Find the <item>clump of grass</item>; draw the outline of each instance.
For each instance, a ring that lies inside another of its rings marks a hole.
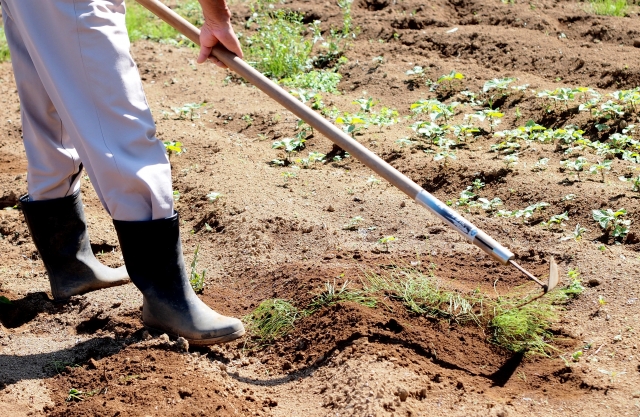
[[[628,9],[628,5],[626,0],[589,0],[590,5],[590,9],[593,13],[597,15],[618,16],[625,16]]]
[[[10,60],[10,54],[6,37],[3,26],[1,24],[0,26],[0,62],[4,62]]]
[[[549,343],[552,337],[550,328],[557,319],[558,306],[567,302],[581,293],[584,289],[581,284],[576,269],[569,272],[571,282],[568,286],[560,288],[541,298],[524,297],[516,292],[494,300],[484,297],[477,291],[465,293],[443,289],[435,278],[412,269],[397,267],[380,274],[372,273],[365,273],[365,290],[371,293],[383,292],[386,296],[401,301],[409,311],[418,314],[441,318],[461,324],[472,323],[490,330],[492,335],[490,341],[511,351],[548,356],[550,351],[554,349]]]
[[[463,324],[470,321],[479,324],[483,309],[483,298],[478,294],[469,294],[465,295],[457,292],[442,289],[434,278],[412,269],[395,268],[384,274],[365,273],[365,289],[370,293],[383,292],[390,297],[399,300],[413,313],[436,317],[442,317]]]
[[[492,342],[511,351],[532,354],[547,356],[552,347],[548,343],[552,336],[549,330],[553,322],[557,321],[557,312],[553,305],[546,299],[542,298],[537,302],[526,304],[520,306],[516,305],[513,299],[500,298],[494,306],[493,316],[488,323],[489,327],[492,331]]]
[[[377,300],[373,297],[370,296],[364,291],[348,289],[349,280],[346,280],[342,286],[338,288],[334,280],[333,285],[329,282],[325,282],[325,290],[314,298],[305,312],[307,314],[311,314],[326,306],[331,306],[341,302],[353,302],[364,305],[372,308],[377,306]]]
[[[132,42],[141,39],[146,39],[154,41],[176,45],[193,45],[190,41],[171,27],[142,6],[135,2],[127,3],[127,9],[125,18],[129,37]],[[197,27],[202,25],[203,19],[200,7],[197,0],[179,0],[177,7],[173,9]]]
[[[300,313],[297,308],[287,301],[282,299],[269,299],[260,303],[258,307],[243,320],[247,323],[248,329],[255,335],[259,342],[264,343],[269,343],[276,339],[285,335],[293,329],[295,321],[300,317]]]
[[[280,80],[282,84],[288,87],[308,89],[313,91],[335,93],[337,92],[337,86],[342,77],[339,73],[331,71],[318,71],[314,70],[307,73],[296,74],[290,77]]]

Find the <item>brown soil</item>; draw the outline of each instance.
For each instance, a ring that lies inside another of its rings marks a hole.
[[[0,415],[106,416],[125,415],[271,415],[275,416],[374,415],[489,415],[494,416],[639,415],[640,389],[638,282],[640,212],[636,193],[616,178],[630,171],[630,164],[617,158],[604,181],[585,172],[579,181],[559,166],[564,154],[553,145],[536,144],[521,152],[519,164],[508,170],[489,148],[496,140],[486,130],[457,151],[457,159],[443,167],[420,149],[398,148],[394,140],[410,134],[410,119],[384,130],[366,129],[356,138],[443,201],[454,200],[477,177],[487,184],[478,194],[487,198],[500,197],[509,211],[544,200],[552,205],[525,224],[520,220],[494,217],[478,209],[464,214],[515,253],[520,263],[539,277],[547,273],[547,257],[554,256],[564,272],[577,267],[588,289],[568,306],[554,326],[553,357],[523,357],[495,346],[483,329],[410,314],[399,302],[388,299],[373,309],[350,303],[339,303],[300,320],[291,333],[270,346],[256,347],[250,336],[229,345],[183,351],[166,337],[145,332],[140,319],[141,297],[132,285],[87,294],[62,305],[51,302],[46,274],[19,210],[10,209],[26,190],[26,161],[21,143],[19,104],[10,64],[0,64],[0,209],[0,289],[0,295],[11,299],[11,305],[0,304]],[[279,155],[270,142],[295,133],[296,118],[249,85],[223,82],[228,73],[212,66],[193,67],[194,51],[139,41],[133,48],[162,140],[180,140],[188,151],[171,158],[187,263],[199,245],[199,269],[206,269],[207,284],[201,298],[221,313],[244,317],[266,298],[285,298],[303,309],[328,281],[359,286],[365,271],[380,271],[392,265],[406,265],[433,274],[444,286],[464,291],[478,289],[491,298],[526,283],[515,270],[499,266],[389,184],[366,185],[371,172],[353,158],[303,169],[285,184],[281,169],[267,164]],[[368,95],[408,116],[411,102],[437,96],[423,84],[411,82],[404,72],[420,64],[432,80],[454,69],[464,74],[463,87],[478,92],[488,78],[512,76],[535,90],[567,86],[591,86],[604,93],[640,84],[640,24],[636,13],[624,18],[597,17],[584,12],[585,4],[571,1],[504,2],[489,0],[416,1],[356,0],[353,9],[354,22],[362,30],[346,54],[350,62],[341,68],[343,95],[324,95],[325,104],[354,113],[353,100]],[[587,116],[573,108],[544,111],[544,102],[528,91],[497,102],[506,115],[498,129],[514,128],[531,119],[547,127],[587,126]],[[82,185],[94,252],[110,267],[122,264],[115,231],[87,180]],[[627,208],[632,232],[620,243],[603,234],[591,218],[591,209]],[[341,25],[340,11],[334,4],[299,0],[285,4],[328,27]],[[205,100],[199,119],[174,121],[172,107]],[[547,231],[538,223],[567,210],[570,218],[565,227]],[[332,142],[317,135],[307,141],[308,150],[330,153]],[[589,230],[581,241],[561,241],[578,223]],[[239,29],[250,14],[245,4],[231,6]],[[562,358],[591,343],[580,361],[566,366]],[[355,215],[365,218],[360,230],[350,232],[342,227]],[[398,239],[386,253],[376,241],[391,234]],[[551,158],[547,171],[533,172],[532,166],[541,157]],[[83,391],[82,401],[67,401],[71,388]],[[206,197],[212,190],[225,196],[212,204]],[[473,110],[460,106],[456,121]],[[598,131],[586,131],[587,137],[605,139]],[[576,200],[561,201],[566,194],[576,194]],[[441,100],[457,94],[440,92]]]

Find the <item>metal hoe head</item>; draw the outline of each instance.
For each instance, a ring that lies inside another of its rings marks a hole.
[[[557,286],[559,279],[558,267],[553,257],[550,257],[550,268],[548,281],[546,284],[537,278],[529,272],[523,268],[513,260],[509,260],[509,263],[516,267],[516,268],[531,280],[535,282],[542,287],[545,293],[549,292]]]

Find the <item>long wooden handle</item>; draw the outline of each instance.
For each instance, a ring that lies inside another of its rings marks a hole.
[[[420,204],[432,212],[446,223],[453,227],[469,241],[503,264],[507,264],[515,255],[456,212],[443,203],[368,149],[302,103],[220,44],[213,48],[212,54],[231,69],[247,80],[354,157]],[[158,0],[135,0],[173,27],[196,44],[200,44],[198,29]]]

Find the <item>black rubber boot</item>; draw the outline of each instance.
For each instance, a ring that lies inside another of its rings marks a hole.
[[[95,257],[91,249],[80,192],[69,196],[52,200],[30,201],[28,194],[20,198],[20,205],[25,217],[32,238],[48,273],[53,297],[56,300],[65,300],[72,296],[100,289],[124,284],[130,281],[125,266],[114,269],[101,264]]]
[[[146,327],[176,337],[184,337],[192,345],[207,345],[227,342],[242,336],[245,332],[242,322],[238,319],[224,316],[214,311],[198,298],[191,286],[186,272],[180,240],[178,214],[169,218],[149,221],[122,221],[114,220],[127,269],[133,282],[143,294],[143,321]]]

